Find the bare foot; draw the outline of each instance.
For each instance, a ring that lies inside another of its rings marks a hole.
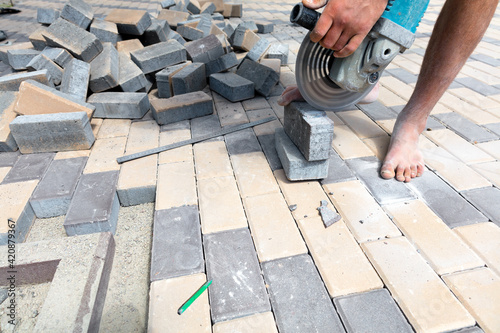
[[[280,97],[277,102],[280,106],[285,106],[289,104],[294,101],[305,101],[301,94],[299,89],[298,89],[297,85],[290,85],[285,89]],[[364,97],[361,101],[357,102],[360,104],[367,104],[372,103],[377,100],[379,93],[379,82],[373,88],[368,95]]]
[[[405,115],[400,114],[395,124],[388,151],[382,165],[380,173],[383,178],[388,179],[395,178],[399,181],[409,182],[413,178],[421,176],[424,171],[424,162],[422,154],[418,148],[419,136],[421,132],[421,126],[414,124],[406,119]]]

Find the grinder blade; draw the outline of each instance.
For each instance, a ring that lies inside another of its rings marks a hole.
[[[361,92],[348,91],[341,88],[330,79],[329,75],[332,64],[335,59],[333,55],[333,50],[324,48],[318,43],[314,43],[311,41],[308,33],[304,38],[298,53],[296,63],[296,73],[295,71],[297,85],[304,99],[312,106],[320,110],[331,111],[339,111],[345,109],[349,106],[358,102],[366,96],[371,90],[373,86]]]

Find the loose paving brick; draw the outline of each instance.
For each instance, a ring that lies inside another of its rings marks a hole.
[[[492,221],[500,225],[500,189],[493,187],[485,187],[483,188],[475,189],[467,191],[461,193],[464,197],[476,207],[486,216]]]
[[[215,35],[210,35],[192,42],[186,43],[185,46],[187,52],[188,58],[194,62],[201,62],[206,64],[211,61],[215,60],[224,55],[224,50],[220,41]]]
[[[94,17],[92,7],[83,1],[81,0],[69,0],[69,2],[65,4],[60,15],[60,17],[70,22],[71,22],[84,29],[88,28]]]
[[[258,33],[265,34],[272,33],[274,29],[274,25],[272,22],[266,21],[256,21],[255,23],[258,29]]]
[[[484,262],[464,243],[452,232],[450,228],[439,219],[426,204],[419,200],[413,200],[413,201],[389,205],[384,207],[392,217],[393,220],[406,237],[419,251],[419,252],[439,275],[447,274],[455,272],[484,266]]]
[[[60,92],[43,84],[30,80],[28,80],[21,83],[18,96],[14,108],[14,112],[21,115],[49,114],[52,113],[65,113],[85,111],[90,119],[95,109],[93,105],[83,102],[71,95]]]
[[[242,17],[243,13],[243,6],[244,5],[235,3],[225,2],[224,4],[223,11],[223,15],[225,18],[236,17]]]
[[[162,69],[168,66],[174,65],[186,61],[187,59],[186,51],[183,45],[174,40],[168,40],[170,41],[154,44],[131,52],[131,58],[145,74],[151,73]]]
[[[15,224],[15,236],[16,243],[23,242],[31,226],[35,219],[35,215],[31,206],[29,200],[39,181],[37,180],[27,180],[8,184],[4,183],[0,184],[0,193],[2,193],[2,199],[0,202],[0,245],[7,245],[10,226],[13,222],[8,222],[8,219],[12,219]]]
[[[62,78],[60,91],[64,93],[72,95],[76,98],[83,103],[86,101],[87,95],[88,86],[90,78],[90,64],[77,59],[72,59],[65,69]]]
[[[16,245],[16,252],[20,257],[16,262],[22,273],[17,275],[16,282],[20,284],[37,284],[50,282],[50,287],[39,313],[33,330],[38,332],[73,331],[98,331],[99,327],[115,251],[115,244],[111,233],[98,234],[20,244]],[[3,259],[0,263],[0,276],[5,280],[10,273],[7,259]]]
[[[362,292],[383,287],[382,282],[364,254],[344,222],[340,220],[326,229],[320,217],[311,217],[298,220],[298,225],[321,276],[331,297],[335,297],[348,294]]]
[[[127,139],[127,137],[115,137],[113,138],[105,138],[96,140],[92,149],[87,163],[83,173],[95,173],[115,170],[120,171],[120,165],[116,161],[117,158],[123,156]]]
[[[105,18],[106,21],[112,22],[116,24],[119,32],[121,34],[135,35],[139,36],[143,34],[146,29],[151,25],[151,19],[147,11],[142,10],[126,9],[116,8],[111,10]]]
[[[154,223],[150,278],[152,282],[155,281],[199,273],[204,273],[204,261],[199,218],[198,207],[196,206],[185,206],[163,210],[156,210],[155,213]]]
[[[178,72],[171,76],[172,89],[174,96],[189,93],[202,91],[206,87],[207,83],[205,71],[205,66],[203,63],[195,62],[184,67]]]
[[[27,64],[27,68],[34,71],[38,70],[47,69],[48,73],[50,77],[50,81],[55,85],[60,85],[63,73],[63,69],[44,54],[40,54],[35,57]]]
[[[250,29],[242,25],[238,25],[233,34],[229,38],[229,40],[234,49],[248,52],[253,48],[255,44],[259,41],[260,37]]]
[[[261,38],[255,43],[246,56],[249,59],[255,61],[260,61],[265,55],[269,49],[271,45],[269,41],[265,38]]]
[[[70,63],[72,59],[74,59],[72,55],[66,50],[61,48],[45,47],[41,53],[41,55],[45,55],[55,63],[61,67],[64,68]]]
[[[165,20],[169,23],[170,27],[170,28],[175,29],[179,23],[187,20],[190,14],[189,13],[175,10],[168,9],[168,10],[164,9],[163,8],[158,15],[157,19],[164,20]]]
[[[144,45],[150,45],[161,42],[164,42],[168,40],[168,36],[170,33],[170,27],[166,20],[159,20],[151,17],[152,24],[144,31],[142,38],[144,42]]]
[[[347,332],[363,332],[370,331],[411,333],[413,330],[392,297],[386,289],[381,289],[350,296],[334,298],[334,303],[346,328]]]
[[[90,26],[90,32],[93,33],[102,43],[108,42],[116,46],[117,42],[121,39],[121,37],[118,32],[117,24],[101,19],[95,19]]]
[[[135,92],[145,90],[147,91],[148,81],[146,77],[139,67],[123,52],[119,52],[119,79],[118,83],[121,89],[125,92]]]
[[[69,51],[72,55],[81,60],[89,62],[97,56],[103,50],[103,45],[97,37],[91,33],[59,17],[55,22],[48,27],[42,34],[46,40],[48,46],[60,47]]]
[[[500,305],[494,300],[498,300],[500,296],[500,277],[490,269],[486,268],[480,268],[480,269],[448,275],[443,278],[446,283],[477,321],[481,328],[488,332],[494,332],[500,329],[500,321],[497,314],[500,309]]]
[[[148,330],[152,332],[160,331],[187,332],[211,333],[210,309],[207,292],[203,293],[199,297],[182,315],[178,315],[177,311],[181,305],[195,293],[207,280],[206,274],[196,274],[176,278],[157,281],[151,283],[148,326]]]
[[[100,118],[138,119],[142,118],[150,108],[148,96],[146,93],[136,92],[104,92],[92,94],[88,99],[87,102],[97,107],[93,117]]]
[[[186,25],[182,25],[177,28],[176,32],[182,36],[185,40],[190,41],[195,41],[200,39],[204,37],[205,35],[203,31],[194,27],[193,27]]]
[[[293,102],[285,107],[284,129],[286,133],[303,154],[307,161],[313,161],[328,160],[330,149],[333,138],[333,122],[326,115],[325,111],[318,111],[311,107],[307,103]]]
[[[209,115],[213,113],[213,106],[212,97],[201,91],[197,91],[180,95],[165,99],[159,99],[151,100],[151,108],[154,117],[158,124],[162,125]]]
[[[32,44],[34,49],[40,51],[41,51],[48,46],[47,45],[45,38],[44,38],[42,33],[46,30],[46,27],[41,27],[38,29],[30,34],[28,38],[31,43]]]
[[[4,64],[9,65],[8,57],[8,53],[6,53],[10,50],[19,49],[33,49],[33,44],[30,42],[24,42],[20,43],[15,43],[11,45],[3,46],[0,47],[0,59]]]
[[[327,184],[323,186],[346,223],[359,243],[392,237],[401,236],[400,232],[366,189],[358,180],[339,183]]]
[[[275,133],[275,148],[276,150],[286,175],[288,179],[293,181],[302,180],[322,179],[328,177],[328,160],[311,161],[307,161],[297,147],[285,132],[284,129],[278,128]]]
[[[259,62],[263,65],[272,68],[276,73],[280,74],[281,72],[281,63],[279,59],[276,59],[267,58],[263,59],[259,59],[261,60]]]
[[[60,11],[52,8],[37,8],[37,22],[41,24],[48,25],[52,24],[60,15]]]
[[[280,332],[292,332],[296,331],[307,332],[345,332],[331,301],[311,258],[307,255],[301,255],[267,262],[262,264],[265,279],[269,287],[271,303],[273,307],[277,325]],[[304,289],[305,284],[308,288]]]
[[[248,59],[245,59],[238,69],[236,73],[237,74],[255,83],[255,91],[264,96],[268,97],[271,93],[272,88],[278,83],[279,79],[279,75],[272,69],[268,67]]]
[[[357,179],[356,177],[349,167],[347,165],[343,159],[332,149],[330,149],[329,158],[329,165],[328,176],[320,181],[322,185],[330,184],[340,182],[344,182]]]
[[[470,142],[476,143],[477,142],[483,142],[495,140],[499,140],[499,136],[491,133],[474,123],[455,112],[438,114],[433,116],[448,126],[455,132]]]
[[[39,82],[46,85],[50,85],[48,71],[45,69],[41,69],[43,70],[24,73],[14,74],[6,76],[0,77],[0,90],[4,92],[7,91],[18,91],[22,82],[27,80],[31,80]]]
[[[247,332],[254,330],[261,332],[278,333],[275,321],[272,312],[265,312],[236,319],[217,323],[213,327],[213,333]]]
[[[409,184],[410,188],[437,214],[449,227],[453,228],[458,226],[481,222],[487,222],[488,219],[475,208],[448,185],[431,171],[426,170],[421,177],[414,178]]]
[[[53,114],[30,115],[16,117],[10,124],[11,133],[16,141],[20,150],[23,154],[81,150],[90,149],[95,140],[87,113],[83,112],[76,112]]]
[[[198,200],[196,190],[196,186],[193,162],[192,161],[167,164],[161,164],[158,168],[158,175],[155,210],[159,210],[168,209],[188,205],[198,205]],[[172,187],[176,189],[176,191],[171,191]]]
[[[415,194],[403,183],[392,180],[389,181],[380,177],[378,173],[379,171],[380,162],[375,157],[368,157],[364,158],[352,159],[346,161],[347,165],[352,169],[357,176],[366,186],[377,202],[383,205],[412,199],[416,198]]]
[[[406,316],[416,331],[448,331],[474,325],[475,320],[425,261],[407,239],[403,237],[364,243],[361,246]]]
[[[158,89],[158,96],[161,98],[169,98],[173,96],[172,85],[172,76],[191,63],[190,61],[186,62],[180,64],[169,66],[155,74],[156,81]]]
[[[139,39],[135,38],[136,39],[131,39],[122,41],[118,41],[116,44],[116,48],[118,52],[121,52],[126,53],[129,58],[130,58],[130,53],[137,50],[144,48],[144,46]]]
[[[17,97],[18,93],[11,91],[0,92],[0,152],[12,152],[17,151],[18,147],[11,133],[9,126],[10,122],[14,120],[17,115],[14,111],[15,104]]]
[[[119,82],[119,62],[118,53],[115,47],[110,43],[103,43],[103,50],[91,63],[89,87],[91,91],[95,93],[104,91],[118,86]]]
[[[238,75],[233,73],[218,73],[214,74],[211,74],[209,83],[211,89],[232,102],[236,102],[246,100],[254,97],[254,84],[253,82]]]
[[[238,65],[239,63],[235,53],[233,52],[229,52],[214,60],[207,63],[206,66],[205,71],[206,69],[206,75],[209,76],[216,73],[224,72]]]
[[[119,207],[120,206],[118,197],[116,193],[116,185],[119,173],[116,171],[110,171],[87,174],[81,176],[68,209],[63,225],[68,236],[80,235],[85,234],[101,232],[108,232],[115,233],[117,224]]]
[[[204,235],[203,242],[206,257],[207,273],[207,278],[214,281],[209,288],[209,294],[212,319],[215,323],[270,310],[269,300],[259,266],[250,234],[247,228],[236,230]]]
[[[31,49],[17,49],[12,50],[8,50],[7,53],[9,65],[16,70],[24,70],[28,68],[28,64],[37,56],[40,54],[40,51]]]
[[[214,13],[216,9],[216,5],[211,2],[206,2],[201,6],[200,10],[200,14],[210,14],[210,15]]]
[[[45,176],[40,182],[30,199],[30,203],[37,218],[46,218],[64,215],[67,213],[70,202],[74,192],[79,178],[87,160],[86,156],[85,157],[74,158],[54,160],[50,165]]]
[[[281,65],[284,66],[288,64],[289,46],[288,44],[280,43],[272,43],[265,56],[267,58],[275,59],[279,59],[281,61]]]
[[[3,180],[2,184],[17,182],[22,182],[30,180],[38,180],[42,179],[46,172],[50,164],[53,159],[55,154],[51,153],[41,153],[39,154],[33,154],[21,155],[13,166],[11,170]]]

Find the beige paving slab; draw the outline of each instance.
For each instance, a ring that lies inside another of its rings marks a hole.
[[[180,162],[189,161],[193,161],[193,149],[192,145],[187,145],[159,153],[159,164]],[[170,145],[171,144],[191,139],[191,132],[189,128],[182,129],[176,129],[165,131],[160,132],[160,146]]]
[[[80,150],[76,151],[71,151],[57,152],[55,155],[54,160],[65,159],[81,157],[89,157],[90,155],[91,150]]]
[[[484,151],[491,156],[498,160],[500,160],[500,140],[495,140],[497,141],[493,141],[481,143],[476,144],[476,148],[477,147]]]
[[[354,110],[352,111],[337,112],[337,116],[341,118],[344,122],[347,125],[355,132],[358,137],[362,139],[378,137],[379,136],[386,135],[386,133],[374,122],[360,110]]]
[[[499,78],[500,76],[500,68],[495,67],[481,61],[472,61],[467,63],[468,65],[481,71],[493,75],[497,78]]]
[[[159,126],[154,119],[149,121],[145,121],[133,122],[130,127],[130,131],[128,137],[126,149],[126,153],[129,154],[135,153],[158,147],[159,141]]]
[[[284,171],[281,169],[275,171],[274,174],[289,207],[290,206],[296,205],[296,209],[292,211],[293,217],[297,220],[309,217],[319,216],[319,211],[316,209],[321,206],[321,200],[327,200],[329,208],[334,209],[328,197],[318,181],[306,181],[292,182],[287,179]]]
[[[395,238],[360,244],[361,246],[396,301],[414,328],[418,332],[444,332],[475,325],[475,320],[453,294],[439,277],[418,253],[417,251],[405,237]]]
[[[493,161],[495,162],[491,162],[476,164],[472,165],[472,168],[494,184],[496,187],[500,187],[500,161]]]
[[[214,142],[203,142],[194,145],[194,155],[196,171],[197,180],[217,177],[232,176],[233,172],[227,150],[224,141],[216,141]]]
[[[282,126],[279,120],[278,119],[253,127],[253,129],[257,136],[266,135],[274,135],[276,128],[281,128]],[[270,107],[265,109],[261,109],[248,111],[246,113],[248,117],[251,122],[270,117],[276,117],[274,112]]]
[[[500,107],[500,103],[492,98],[483,95],[468,88],[458,88],[449,90],[451,94],[453,94],[461,99],[462,99],[477,107],[484,109]]]
[[[104,119],[96,138],[109,138],[127,136],[129,132],[131,124],[132,123],[130,119]]]
[[[405,69],[413,74],[418,75],[420,71],[420,65],[410,60],[404,59],[405,58],[396,57],[393,61],[393,63],[399,66],[404,69]]]
[[[395,106],[404,105],[408,102],[387,88],[380,85],[379,90],[379,95],[378,100],[383,104],[388,107]]]
[[[464,163],[469,165],[479,163],[492,161],[496,160],[494,158],[479,148],[470,143],[449,129],[439,129],[441,130],[427,131],[423,132],[424,135],[439,146],[445,149]]]
[[[341,125],[346,125],[340,117],[339,118],[336,112],[331,111],[327,111],[326,113],[329,118],[334,122],[334,126]],[[334,130],[335,132],[335,127]]]
[[[263,152],[255,152],[251,153],[230,156],[231,160],[240,193],[242,198],[256,196],[269,193],[280,192],[280,189],[265,156]]]
[[[385,87],[402,98],[407,101],[411,96],[413,92],[414,88],[402,81],[394,77],[390,76],[385,76],[380,79],[380,81],[381,85]]]
[[[376,121],[377,123],[386,133],[391,134],[392,134],[393,130],[396,120],[394,119],[390,119],[388,120],[384,120]]]
[[[500,277],[500,227],[491,222],[484,223],[481,223],[458,227],[452,230],[459,235],[486,263],[488,267],[495,271]]]
[[[400,232],[394,224],[363,185],[357,180],[352,181],[323,185],[324,188],[343,217],[345,222],[359,243],[391,237],[401,236]]]
[[[101,139],[97,139],[94,143],[85,168],[83,173],[92,173],[109,171],[120,170],[120,165],[116,161],[117,158],[123,156],[127,140],[127,137],[115,137],[117,138]]]
[[[255,332],[264,333],[278,333],[275,321],[272,312],[265,312],[228,321],[216,323],[213,327],[213,333],[251,333]]]
[[[384,287],[380,279],[343,220],[338,221],[326,229],[320,216],[306,219],[299,220],[298,224],[316,265],[328,290],[331,297],[334,297],[376,289]]]
[[[271,193],[265,195],[250,197],[243,199],[245,209],[258,256],[261,262],[306,253],[308,252],[295,222],[281,193]]]
[[[435,106],[431,112],[431,116],[432,115],[443,113],[447,113],[452,112],[454,111],[450,109],[441,103],[438,102]]]
[[[390,141],[390,136],[389,136],[385,134],[382,136],[380,136],[372,138],[365,139],[363,140],[364,144],[368,146],[375,154],[376,156],[379,160],[383,160],[386,156]]]
[[[164,164],[158,166],[158,176],[156,194],[156,202],[155,209],[158,210],[167,209],[187,205],[197,205],[198,203],[193,163],[191,162],[178,162],[180,163]]]
[[[443,278],[446,283],[477,321],[480,327],[487,333],[500,332],[500,277],[488,268],[483,268],[444,276]]]
[[[117,190],[125,190],[145,188],[153,188],[156,186],[157,182],[158,158],[156,154],[127,162],[122,164],[117,185]]]
[[[8,232],[9,229],[8,224],[8,219],[10,218],[17,221],[23,212],[30,198],[38,183],[38,180],[31,180],[29,181],[4,184],[0,185],[0,194],[1,198],[0,203],[0,234],[4,234]]]
[[[357,158],[359,157],[374,156],[374,154],[358,137],[348,126],[344,125],[335,126],[333,139],[332,146],[339,155],[344,159]]]
[[[219,119],[222,127],[226,126],[235,125],[241,124],[249,122],[244,109],[240,101],[235,103],[226,100],[220,100],[215,103],[215,107],[219,116]]]
[[[182,304],[192,296],[206,281],[206,275],[201,273],[170,279],[155,281],[151,283],[149,309],[148,332],[152,333],[157,332],[202,332],[211,333],[211,328],[210,309],[208,301],[208,292],[203,292],[182,315],[178,315],[177,311]]]
[[[407,202],[394,204],[384,206],[384,209],[389,212],[396,224],[410,242],[419,250],[421,255],[427,260],[436,273],[440,275],[452,273],[463,270],[484,266],[484,262],[423,202],[419,200],[415,200]]]
[[[0,183],[1,183],[7,174],[11,169],[11,167],[1,167],[0,170]]]
[[[248,226],[246,217],[235,180],[233,176],[227,176],[225,177],[220,177],[204,179],[198,179],[197,183],[198,187],[199,202],[202,232],[205,234],[227,230],[241,228]]]

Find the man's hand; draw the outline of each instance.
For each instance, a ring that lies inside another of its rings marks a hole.
[[[326,6],[310,36],[312,42],[319,42],[321,46],[335,51],[334,56],[339,58],[346,57],[354,52],[382,14],[387,4],[387,0],[302,0],[304,6],[313,9],[317,9]]]

